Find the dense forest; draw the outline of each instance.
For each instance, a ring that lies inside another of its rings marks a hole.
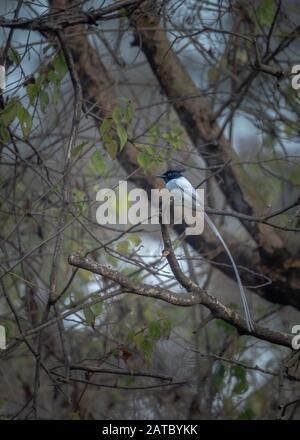
[[[213,420],[300,419],[299,333],[300,329],[300,134],[299,127],[300,105],[300,7],[296,0],[1,0],[0,5],[0,259],[0,419],[146,420]],[[187,235],[186,224],[133,222],[102,223],[98,220],[99,190],[113,190],[116,196],[109,204],[118,219],[132,207],[132,200],[118,187],[120,181],[127,182],[128,190],[141,189],[150,197],[152,190],[166,187],[161,176],[168,170],[180,171],[195,187],[204,189],[205,211],[221,233],[236,264],[237,272],[219,238],[205,222],[203,234]],[[254,326],[249,329],[240,295],[239,276],[244,287]]]

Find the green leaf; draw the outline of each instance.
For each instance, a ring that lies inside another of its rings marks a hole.
[[[164,319],[163,322],[163,332],[165,337],[169,337],[171,333],[172,329],[172,324],[170,320],[168,319]]]
[[[119,125],[122,121],[122,113],[123,113],[121,108],[119,107],[115,107],[112,113],[112,118],[116,125],[116,126]]]
[[[100,152],[100,151],[97,150],[92,154],[91,159],[93,167],[95,170],[99,175],[103,175],[105,173],[106,167],[106,163],[104,158]]]
[[[40,90],[39,99],[40,97],[40,104],[42,112],[45,113],[47,107],[49,103],[49,97],[48,93],[44,90]]]
[[[160,323],[157,321],[152,321],[151,323],[150,321],[148,332],[149,338],[153,340],[158,340],[162,337],[162,333]]]
[[[110,138],[109,140],[105,141],[105,147],[107,150],[109,154],[113,160],[116,158],[118,151],[118,147],[117,143],[114,139]]]
[[[223,363],[219,363],[217,367],[216,371],[213,377],[213,382],[216,388],[219,389],[220,389],[223,384],[225,376],[225,373],[226,371],[224,366]]]
[[[275,13],[274,5],[274,1],[272,0],[262,0],[256,12],[257,17],[261,26],[270,26],[272,25]]]
[[[255,415],[253,411],[250,407],[246,407],[239,415],[237,418],[237,420],[251,420],[253,419]]]
[[[143,333],[138,333],[140,334],[135,335],[133,339],[133,341],[136,347],[141,353],[145,359],[145,360],[150,361],[153,353],[154,346],[153,342],[148,339]]]
[[[149,136],[151,136],[155,137],[156,140],[159,137],[160,133],[160,128],[158,124],[154,124],[148,131]]]
[[[18,113],[18,111],[21,105],[18,99],[19,98],[14,97],[7,103],[5,107],[0,113],[0,119],[4,126],[7,127],[13,122],[16,117]]]
[[[142,152],[138,154],[137,160],[140,166],[142,166],[146,171],[152,163],[152,159],[147,153],[143,152]]]
[[[63,54],[61,50],[53,59],[53,65],[58,76],[60,76],[59,77],[61,81],[68,71],[68,68]]]
[[[11,47],[12,48],[9,48],[7,55],[10,61],[14,63],[15,64],[19,65],[21,63],[21,59],[20,55],[16,49]]]
[[[172,324],[170,320],[167,317],[163,310],[159,309],[157,312],[158,317],[161,319],[162,327],[164,336],[167,337],[169,337],[171,333],[172,329]]]
[[[181,149],[181,146],[183,142],[182,139],[182,134],[183,134],[180,128],[178,127],[174,127],[173,129],[167,132],[162,135],[163,139],[165,139],[173,148],[178,150]]]
[[[78,155],[84,147],[85,146],[90,142],[87,140],[86,140],[84,141],[78,145],[73,148],[71,155],[71,157],[74,157]]]
[[[27,85],[26,88],[27,95],[29,99],[30,105],[34,105],[36,99],[39,93],[39,88],[37,84],[35,83],[31,83]]]
[[[243,367],[239,365],[235,365],[231,367],[231,373],[237,380],[237,382],[234,387],[233,392],[233,393],[237,394],[241,394],[245,393],[248,389],[247,376],[246,369]]]
[[[127,132],[123,126],[122,125],[118,125],[117,124],[116,129],[120,142],[120,151],[122,150],[125,145],[127,141]]]
[[[95,322],[95,317],[93,313],[91,308],[88,307],[83,309],[84,316],[88,325],[93,326]]]
[[[135,234],[131,234],[129,235],[129,239],[133,244],[135,246],[139,246],[142,240],[141,239],[139,236],[140,235]]]
[[[18,112],[18,117],[23,135],[24,138],[28,138],[29,135],[32,127],[32,117],[28,111],[22,106],[20,106]]]
[[[102,135],[109,131],[110,127],[111,128],[113,121],[111,118],[107,118],[103,120],[100,126],[100,132]]]
[[[132,124],[131,123],[133,119],[134,113],[134,109],[131,103],[129,103],[126,109],[125,114],[126,120],[128,124]]]
[[[124,240],[119,243],[118,243],[117,247],[117,251],[121,253],[126,254],[129,252],[129,242]]]
[[[148,133],[150,141],[150,143],[155,144],[156,144],[160,136],[160,128],[158,124],[155,124],[149,129]]]
[[[75,199],[76,203],[80,203],[84,201],[85,201],[86,195],[86,193],[78,188],[74,188],[73,193],[74,201]]]
[[[91,310],[95,318],[99,316],[102,312],[103,308],[103,302],[100,301],[100,299],[99,299],[99,303],[95,304],[96,305],[91,306]],[[100,297],[97,295],[93,296],[94,299],[96,299]]]
[[[10,137],[9,132],[5,126],[0,122],[0,136],[2,140],[6,142],[8,141]]]
[[[135,335],[134,335],[132,339],[137,349],[140,350],[142,346],[144,339],[144,335],[143,333],[139,333]]]
[[[60,76],[58,75],[56,71],[52,70],[51,69],[48,73],[47,71],[47,78],[49,82],[55,84],[53,85],[59,86],[61,82]]]

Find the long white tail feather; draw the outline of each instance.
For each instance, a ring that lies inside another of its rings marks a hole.
[[[246,296],[240,277],[237,267],[230,251],[227,245],[219,231],[213,222],[210,218],[205,211],[203,206],[198,197],[196,191],[191,184],[186,178],[182,176],[178,179],[176,179],[176,184],[167,185],[168,189],[173,189],[174,187],[178,187],[187,194],[191,194],[190,195],[200,208],[204,210],[204,215],[207,222],[210,228],[222,244],[229,258],[231,263],[234,270],[240,293],[245,314],[245,317],[248,331],[250,332],[254,331],[254,326],[249,307]]]
[[[246,321],[247,323],[247,327],[250,332],[254,331],[253,321],[252,320],[251,315],[246,296],[240,277],[237,267],[230,251],[227,245],[222,236],[213,222],[208,215],[204,211],[205,218],[210,228],[222,244],[230,260],[235,273],[244,309]]]

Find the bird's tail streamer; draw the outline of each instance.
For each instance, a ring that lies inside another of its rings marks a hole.
[[[210,228],[222,244],[230,260],[235,273],[244,309],[247,326],[249,332],[254,331],[254,327],[249,307],[244,289],[240,277],[237,267],[230,251],[226,243],[213,222],[208,215],[204,211],[205,218]]]
[[[224,249],[228,256],[232,265],[235,274],[241,297],[244,310],[247,327],[249,332],[254,332],[254,326],[246,296],[237,267],[234,260],[232,255],[227,245],[219,231],[213,222],[205,211],[203,205],[200,202],[195,191],[192,198],[197,200],[197,204],[201,204],[201,207],[204,211],[205,219],[209,226],[212,231],[222,244]]]

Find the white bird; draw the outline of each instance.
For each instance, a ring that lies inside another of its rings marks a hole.
[[[192,202],[196,203],[200,209],[205,209],[197,196],[197,192],[190,182],[182,174],[183,170],[168,170],[163,174],[156,177],[161,177],[165,181],[167,189],[171,190],[178,189],[184,193],[186,198],[190,197]],[[231,263],[234,270],[239,289],[244,310],[247,327],[249,332],[254,332],[254,326],[249,307],[243,285],[242,284],[238,270],[232,255],[227,245],[219,231],[213,222],[204,210],[204,216],[206,221],[210,228],[222,244],[229,258]]]

